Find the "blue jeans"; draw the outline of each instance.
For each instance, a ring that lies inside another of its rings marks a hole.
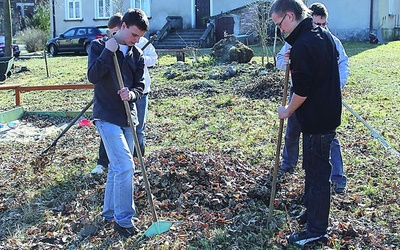
[[[287,120],[286,133],[284,138],[285,142],[282,154],[282,160],[281,167],[286,170],[290,169],[294,169],[298,162],[299,152],[299,140],[301,132],[301,126],[298,121],[295,112]],[[346,185],[347,181],[343,168],[343,163],[340,145],[336,135],[332,142],[330,149],[331,155],[330,160],[332,167],[331,180],[333,184],[337,185],[339,184]],[[289,96],[292,97],[292,91]]]
[[[303,202],[307,210],[307,232],[311,235],[317,235],[326,234],[328,224],[330,205],[330,178],[331,170],[330,155],[331,143],[335,135],[335,131],[323,134],[303,134],[303,163],[302,165],[305,171],[305,191],[303,199]]]
[[[121,127],[111,123],[100,120],[96,120],[95,124],[102,139],[108,158],[110,162],[107,175],[107,179],[105,188],[104,203],[102,214],[106,220],[114,219],[115,222],[122,227],[128,228],[133,226],[132,218],[136,212],[133,197],[134,193],[133,178],[135,165],[134,165],[132,152],[134,147],[133,140],[133,134],[130,127]]]
[[[145,131],[148,109],[148,95],[143,95],[136,103],[136,104],[138,119],[139,124],[136,127],[136,133],[138,138],[140,150],[141,150],[142,155],[144,155],[145,149]],[[102,165],[103,167],[107,167],[109,163],[109,162],[103,143],[101,139],[99,149],[99,157],[97,163],[98,165]],[[136,156],[136,152],[134,148],[134,156]]]

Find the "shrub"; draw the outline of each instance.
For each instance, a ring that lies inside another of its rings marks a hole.
[[[37,4],[34,10],[34,13],[30,21],[30,27],[38,29],[50,34],[50,8],[48,3]]]
[[[26,28],[26,29],[20,32],[19,37],[20,37],[23,44],[25,44],[27,52],[32,52],[44,50],[45,46],[45,44],[48,38],[48,34],[45,31],[33,28]]]

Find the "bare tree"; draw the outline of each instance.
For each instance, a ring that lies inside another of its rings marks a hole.
[[[265,56],[267,59],[267,64],[269,64],[269,56],[270,52],[268,46],[268,40],[270,39],[269,32],[270,21],[268,17],[269,10],[270,6],[270,0],[256,0],[251,4],[250,3],[249,8],[254,16],[253,28],[256,32],[260,40],[260,44],[262,48],[262,53],[261,57],[263,67],[265,64]]]
[[[118,12],[122,13],[126,12],[124,10],[124,6],[125,0],[113,0],[112,2],[114,9],[114,13],[111,14],[113,14]]]

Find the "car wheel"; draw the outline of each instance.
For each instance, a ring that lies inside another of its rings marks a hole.
[[[52,56],[56,56],[58,52],[58,51],[57,47],[53,44],[50,44],[49,49],[49,51]]]
[[[90,43],[87,43],[85,46],[85,50],[88,55],[90,51]]]

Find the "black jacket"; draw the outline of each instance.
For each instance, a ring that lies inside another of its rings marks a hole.
[[[105,48],[105,40],[98,39],[91,42],[90,51],[88,57],[88,70],[87,75],[90,82],[94,84],[94,98],[93,119],[98,119],[112,123],[121,126],[129,126],[123,102],[117,92],[120,89],[112,55],[112,52]],[[133,103],[142,96],[144,87],[144,80],[143,76],[144,70],[144,60],[142,52],[137,49],[134,46],[129,48],[127,53],[124,57],[122,53],[119,49],[116,52],[124,83],[125,86],[135,93],[136,98],[130,102],[130,108],[133,109]]]
[[[341,97],[340,82],[338,66],[338,53],[334,42],[328,31],[319,27],[313,27],[312,18],[306,18],[301,22],[285,40],[292,46],[290,54],[290,67],[294,93],[303,97],[308,97],[305,101],[296,111],[296,116],[302,128],[302,132],[309,134],[314,134],[323,133],[334,130],[341,124]]]

